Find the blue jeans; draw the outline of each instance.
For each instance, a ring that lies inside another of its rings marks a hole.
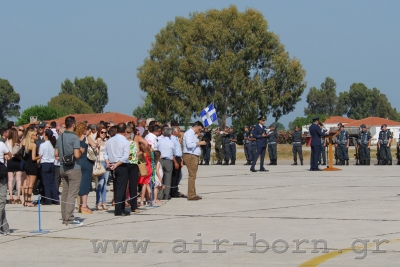
[[[98,184],[96,190],[96,205],[100,204],[101,203],[106,203],[107,182],[108,180],[109,175],[109,171],[106,171],[102,176],[98,176]],[[102,161],[100,162],[106,169],[106,162]],[[100,200],[101,197],[101,202]]]

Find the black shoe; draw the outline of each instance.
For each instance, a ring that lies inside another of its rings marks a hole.
[[[349,160],[346,160],[346,166],[350,165],[349,164]]]
[[[267,170],[264,168],[259,171],[261,172],[268,172],[270,170]]]
[[[199,165],[203,165],[203,161],[200,161]]]
[[[132,214],[129,212],[123,212],[119,214],[115,214],[115,216],[129,216]]]
[[[316,169],[313,171],[323,171],[320,169]]]
[[[60,202],[54,202],[51,204],[56,205],[60,205]]]
[[[303,161],[301,161],[301,165],[303,165]]]
[[[253,172],[258,172],[256,170],[251,168],[250,171]]]
[[[326,165],[326,162],[323,162],[322,165]]]
[[[221,165],[229,165],[228,161],[226,161]]]
[[[273,165],[277,165],[277,160],[274,160]]]
[[[207,160],[204,165],[209,165],[209,162]]]
[[[268,163],[270,164],[266,164],[269,165],[274,165],[273,162]]]
[[[291,164],[292,166],[297,165],[298,165],[297,162],[293,162],[295,163]]]

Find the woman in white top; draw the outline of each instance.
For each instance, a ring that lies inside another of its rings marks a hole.
[[[40,145],[39,150],[39,155],[41,162],[41,168],[42,180],[44,188],[44,194],[45,198],[42,205],[49,205],[53,204],[58,205],[60,204],[59,200],[58,189],[56,188],[55,175],[55,168],[54,164],[55,158],[54,148],[56,143],[56,139],[53,135],[53,130],[46,129],[44,138],[45,142]]]
[[[108,210],[106,203],[107,182],[108,180],[109,175],[109,171],[107,171],[102,175],[97,177],[98,183],[97,182],[96,193],[96,204],[97,210]],[[98,130],[96,138],[98,146],[97,149],[98,154],[100,163],[106,168],[106,164],[104,156],[107,138],[107,130],[105,126],[101,125]]]
[[[7,168],[4,164],[6,160],[4,159],[7,158],[11,158],[12,156],[7,147],[3,142],[0,142],[0,230],[4,235],[8,235],[10,233],[9,226],[8,222],[7,222],[5,209],[7,192],[7,181],[8,173]]]
[[[21,192],[21,180],[22,174],[21,161],[16,155],[12,155],[12,158],[7,161],[8,177],[8,188],[10,196],[10,204],[21,204],[22,202],[20,198]],[[12,152],[14,147],[15,146],[19,147],[20,146],[20,142],[17,130],[13,128],[8,130],[8,138],[6,142],[5,143],[9,151]],[[13,196],[13,186],[14,174],[15,174],[17,186],[17,199],[18,200],[14,201]]]

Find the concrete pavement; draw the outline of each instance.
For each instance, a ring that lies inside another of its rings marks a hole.
[[[199,166],[197,190],[204,200],[191,202],[184,199],[172,199],[159,207],[142,209],[142,213],[126,217],[114,217],[111,211],[95,211],[93,215],[77,214],[85,225],[78,227],[61,225],[59,206],[42,206],[42,228],[51,231],[47,234],[30,234],[31,230],[37,229],[37,208],[25,208],[20,205],[6,205],[7,215],[13,233],[8,236],[0,236],[0,248],[3,255],[2,266],[114,266],[222,266],[397,266],[400,259],[399,202],[400,198],[399,175],[400,166],[341,166],[342,172],[308,172],[306,166],[290,166],[290,161],[280,161],[278,166],[267,166],[268,173],[251,173],[248,166],[243,166],[241,162],[234,166]],[[125,239],[128,245],[125,252],[114,253],[113,242],[109,241],[104,254],[100,247],[96,254],[93,247],[99,246],[98,240],[115,240],[114,246]],[[132,240],[149,240],[146,252],[134,252]],[[323,243],[317,243],[318,253],[310,252],[314,249],[313,238],[326,240],[327,253],[322,253]],[[180,190],[186,194],[187,186],[186,167]],[[390,241],[379,246],[386,253],[376,253],[376,244],[385,240]],[[95,193],[89,195],[89,202],[93,207]],[[265,253],[256,253],[265,250],[266,241],[270,247]],[[301,245],[294,239],[305,240]],[[358,240],[356,244],[351,251],[352,243]],[[109,191],[108,200],[112,198]]]

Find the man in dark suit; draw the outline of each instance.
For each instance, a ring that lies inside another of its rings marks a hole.
[[[256,157],[253,158],[252,165],[250,169],[252,172],[256,172],[255,167],[256,164],[259,156],[261,155],[260,162],[260,171],[269,171],[264,168],[264,160],[266,152],[266,146],[267,144],[266,139],[267,135],[266,132],[266,128],[264,125],[266,118],[262,116],[258,118],[259,122],[259,124],[255,125],[254,129],[252,132],[252,137],[256,139],[257,147],[257,152]]]
[[[325,133],[323,132],[319,126],[319,117],[317,116],[313,118],[313,122],[311,126],[309,128],[309,134],[310,134],[312,138],[311,143],[311,152],[310,171],[321,171],[318,167],[318,162],[321,152],[321,137],[325,136],[329,134],[329,132]]]

